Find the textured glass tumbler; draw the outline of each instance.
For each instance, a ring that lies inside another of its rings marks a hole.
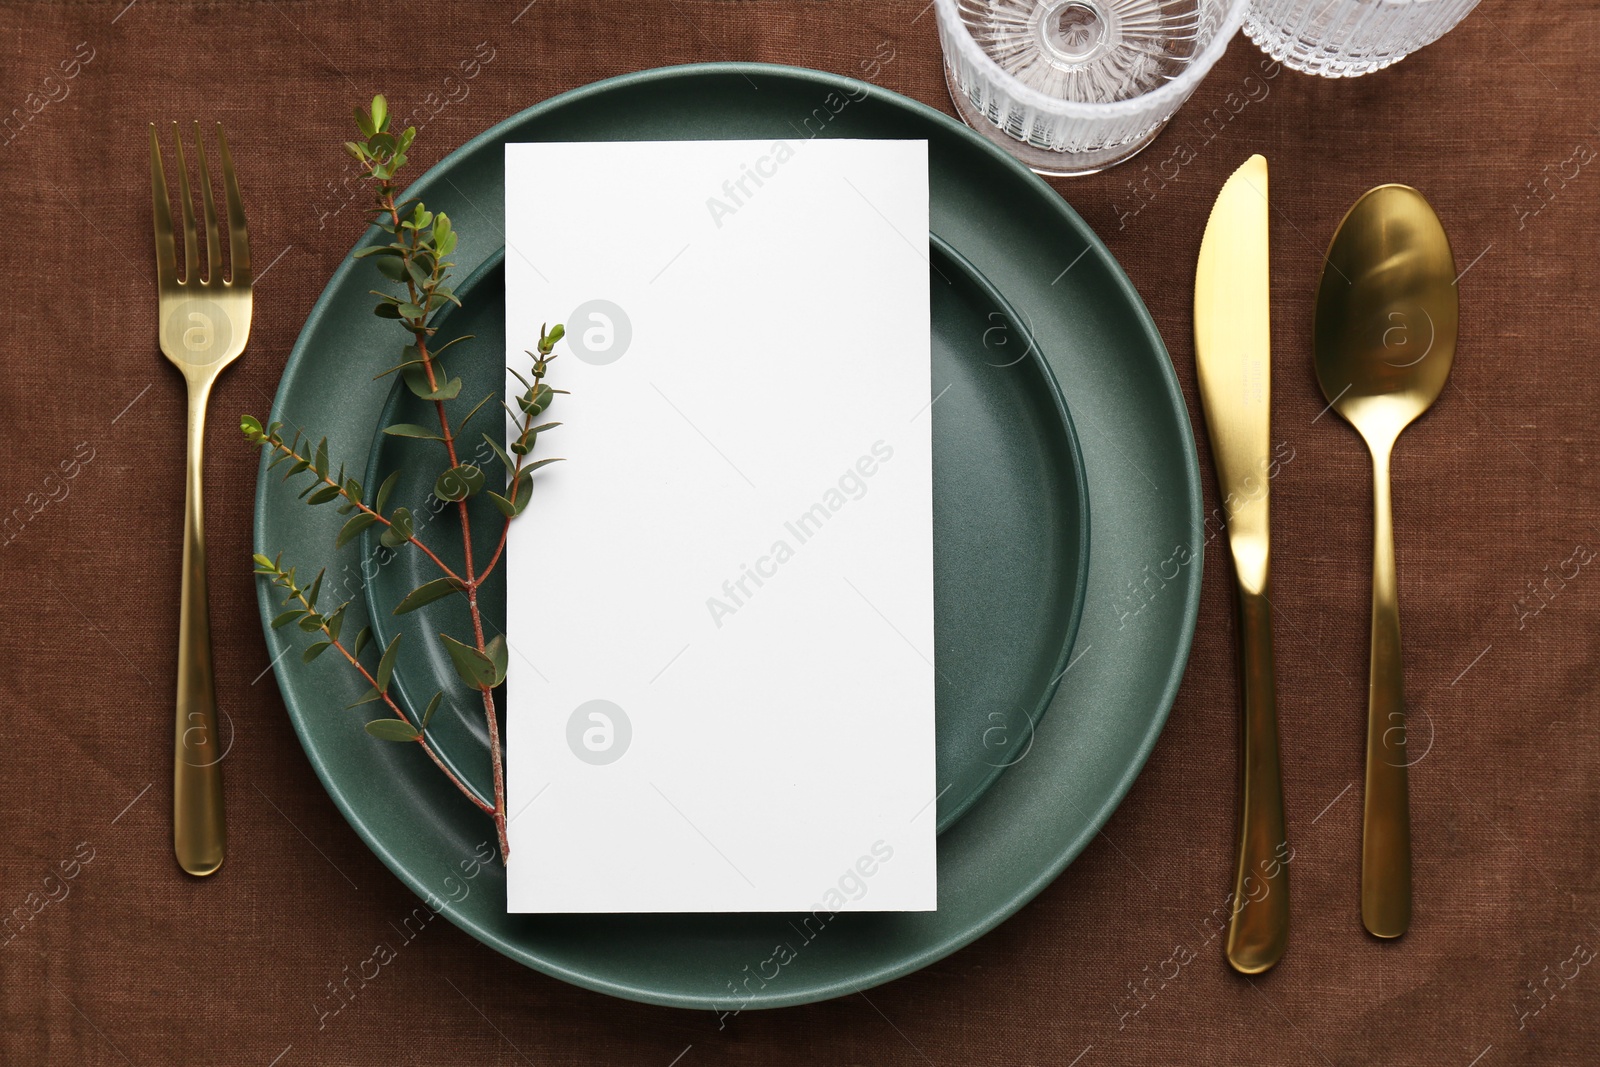
[[[965,122],[1042,175],[1061,176],[1091,174],[1128,158],[1150,143],[1218,60],[1243,20],[1247,0],[935,0],[947,82],[954,105]]]
[[[1479,0],[1251,0],[1245,24],[1246,34],[1267,54],[1293,69],[1326,77],[1355,77],[1383,69],[1451,31],[1477,4]]]

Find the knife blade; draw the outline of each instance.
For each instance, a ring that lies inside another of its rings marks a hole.
[[[1288,931],[1288,866],[1293,854],[1287,842],[1280,763],[1270,613],[1269,485],[1272,468],[1270,434],[1269,210],[1267,160],[1255,154],[1231,175],[1218,195],[1202,240],[1195,281],[1194,326],[1201,402],[1219,482],[1237,584],[1243,706],[1240,763],[1242,793],[1238,856],[1226,953],[1231,966],[1250,975],[1269,969],[1284,955]]]

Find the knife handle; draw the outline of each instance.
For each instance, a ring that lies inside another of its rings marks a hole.
[[[1234,969],[1247,975],[1264,972],[1278,962],[1286,948],[1289,915],[1288,866],[1293,854],[1287,842],[1281,775],[1270,618],[1271,608],[1265,591],[1240,590],[1240,637],[1243,701],[1241,764],[1242,806],[1239,839],[1239,854],[1232,904],[1233,913],[1226,944],[1226,956]]]
[[[1364,799],[1361,901],[1363,924],[1370,933],[1381,938],[1396,938],[1407,931],[1412,907],[1412,876],[1405,713],[1396,566],[1394,552],[1388,450],[1375,449],[1375,523],[1369,687],[1369,706]]]

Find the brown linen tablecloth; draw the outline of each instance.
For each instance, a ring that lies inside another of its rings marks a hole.
[[[751,58],[859,75],[948,111],[932,13],[921,0],[430,3],[112,3],[7,3],[0,12],[0,153],[7,335],[0,389],[0,603],[4,831],[0,835],[0,1062],[34,1064],[998,1064],[1592,1064],[1600,1062],[1600,935],[1595,628],[1600,597],[1595,520],[1594,360],[1600,230],[1600,3],[1487,1],[1455,33],[1393,69],[1354,81],[1324,81],[1273,68],[1242,36],[1160,139],[1133,163],[1057,186],[1118,255],[1161,327],[1198,427],[1190,317],[1193,265],[1210,203],[1227,173],[1258,150],[1273,163],[1275,433],[1294,453],[1274,486],[1279,683],[1295,889],[1291,954],[1266,977],[1238,978],[1199,925],[1228,891],[1234,842],[1237,693],[1228,567],[1214,541],[1189,673],[1160,745],[1106,830],[1050,889],[988,937],[911,977],[831,1004],[716,1018],[608,999],[518,967],[444,922],[432,924],[336,1015],[328,997],[415,900],[361,843],[320,787],[287,722],[265,655],[248,562],[256,457],[231,428],[238,411],[265,412],[302,319],[357,232],[338,185],[350,106],[384,90],[398,112],[427,115],[414,173],[499,119],[562,91],[621,72],[692,61]],[[1417,185],[1439,209],[1464,272],[1458,369],[1434,412],[1405,436],[1395,465],[1399,560],[1413,726],[1417,920],[1403,942],[1378,944],[1360,929],[1357,902],[1370,553],[1369,466],[1360,441],[1325,406],[1310,369],[1309,330],[1321,251],[1349,203],[1365,188],[1389,180]],[[238,736],[225,764],[231,857],[215,880],[185,878],[169,856],[170,732],[182,496],[183,384],[156,349],[145,122],[224,118],[242,168],[259,271],[252,345],[213,397],[208,510],[218,682]],[[482,70],[452,100],[443,78],[476,55]],[[1208,508],[1216,494],[1202,436]]]

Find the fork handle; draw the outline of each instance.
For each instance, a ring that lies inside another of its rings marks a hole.
[[[173,845],[178,864],[191,875],[211,875],[221,866],[224,856],[225,832],[216,700],[208,605],[207,568],[203,526],[203,450],[206,407],[211,384],[210,378],[188,378],[187,465],[178,652],[174,755]]]

